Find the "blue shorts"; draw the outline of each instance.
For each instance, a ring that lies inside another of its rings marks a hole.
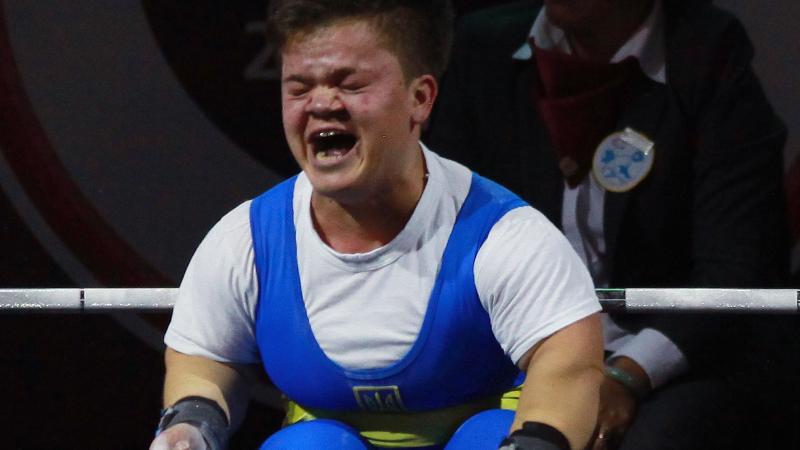
[[[260,450],[308,450],[321,449],[344,450],[378,450],[386,447],[377,447],[370,444],[361,437],[357,430],[341,422],[328,419],[315,419],[289,426],[272,435],[261,445]],[[452,436],[448,443],[436,446],[405,448],[393,448],[393,450],[496,450],[503,439],[509,432],[515,413],[509,410],[493,409],[479,413],[465,421]]]

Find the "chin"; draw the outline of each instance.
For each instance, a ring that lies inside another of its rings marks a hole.
[[[573,30],[584,26],[586,12],[586,7],[573,1],[546,1],[547,11],[547,19],[554,25],[565,30]]]
[[[345,177],[340,175],[322,174],[307,174],[308,178],[312,186],[315,193],[325,197],[329,197],[334,199],[345,198],[349,197],[355,188],[354,180],[349,177]]]
[[[547,18],[550,23],[558,27],[563,29],[567,29],[571,28],[573,24],[571,23],[569,15],[569,11],[565,11],[563,6],[556,6],[554,7],[549,7],[547,10]]]

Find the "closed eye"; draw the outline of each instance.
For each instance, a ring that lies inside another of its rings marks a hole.
[[[348,84],[343,84],[341,87],[342,90],[349,93],[357,93],[361,92],[366,88],[366,84],[346,83]]]
[[[286,84],[284,88],[287,95],[294,97],[300,97],[309,92],[310,88],[308,85],[303,84],[299,83],[292,82],[287,84]]]

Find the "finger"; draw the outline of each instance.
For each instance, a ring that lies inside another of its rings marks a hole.
[[[607,450],[607,430],[600,430],[597,434],[592,447],[592,450]]]
[[[589,439],[585,446],[584,445],[583,450],[594,450],[595,443],[598,433],[598,431],[596,427]]]
[[[186,440],[182,440],[177,442],[173,445],[173,446],[171,450],[189,450],[191,446],[190,447],[190,443]]]
[[[170,450],[169,445],[166,439],[164,439],[161,435],[154,440],[149,448],[149,450]]]
[[[153,442],[148,450],[205,450],[205,445],[191,436],[180,436],[181,432],[186,430],[173,429],[159,435]]]

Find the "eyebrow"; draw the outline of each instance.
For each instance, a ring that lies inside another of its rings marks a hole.
[[[339,81],[356,72],[356,69],[347,67],[337,69],[330,73],[325,74],[324,77],[326,79],[333,79]],[[285,83],[288,82],[298,82],[304,84],[309,84],[313,81],[313,77],[308,77],[303,75],[297,74],[294,74],[284,77],[282,81]]]

